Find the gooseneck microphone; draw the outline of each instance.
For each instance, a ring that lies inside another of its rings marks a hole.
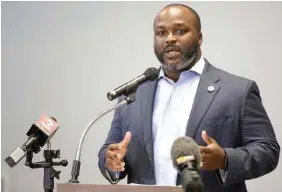
[[[128,82],[111,91],[107,93],[107,98],[111,101],[123,95],[127,96],[133,92],[135,92],[138,87],[138,86],[147,81],[152,81],[156,80],[159,74],[159,70],[155,68],[151,67],[152,68],[148,68],[143,74]]]
[[[30,129],[27,133],[28,139],[23,145],[15,149],[11,154],[11,155],[6,158],[5,161],[10,167],[14,167],[20,160],[26,156],[27,151],[31,150],[32,152],[37,153],[40,151],[40,147],[44,146],[46,142],[50,140],[59,127],[59,125],[54,117],[42,116],[37,122],[32,125]]]
[[[79,183],[78,178],[80,170],[81,162],[80,160],[81,154],[82,145],[85,137],[91,126],[102,117],[111,111],[112,111],[125,105],[129,105],[131,103],[135,101],[136,93],[137,88],[138,90],[138,86],[145,82],[149,80],[152,81],[156,80],[159,74],[159,70],[155,68],[151,67],[153,68],[148,68],[143,74],[119,87],[111,91],[107,94],[108,99],[112,101],[113,100],[119,97],[124,96],[122,101],[121,99],[121,101],[98,114],[86,127],[83,132],[80,138],[79,143],[77,148],[75,160],[73,162],[71,174],[71,178],[68,183]]]
[[[204,187],[199,174],[199,170],[201,166],[201,155],[200,150],[197,144],[192,138],[188,137],[184,136],[186,137],[180,137],[174,141],[174,142],[171,149],[171,157],[173,164],[173,165],[180,175],[180,179],[182,187],[184,191],[185,192],[204,192]]]
[[[127,97],[120,102],[108,108],[100,113],[87,125],[82,134],[80,138],[79,143],[77,148],[75,160],[73,162],[71,174],[71,178],[69,181],[69,183],[79,183],[78,178],[80,170],[81,163],[80,159],[81,155],[81,151],[83,142],[87,133],[93,124],[97,121],[102,117],[111,111],[121,107],[125,105],[127,105],[135,101],[135,93],[133,93]]]

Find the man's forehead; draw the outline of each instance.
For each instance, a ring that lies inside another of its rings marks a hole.
[[[181,6],[173,6],[165,8],[159,12],[155,19],[154,23],[156,24],[162,22],[168,21],[172,19],[176,19],[188,22],[193,22],[194,18],[195,18],[192,12],[186,8]]]

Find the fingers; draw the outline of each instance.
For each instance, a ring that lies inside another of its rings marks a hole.
[[[201,168],[199,169],[204,170],[209,170],[209,167],[207,162],[204,163],[203,161]]]
[[[209,170],[209,161],[210,155],[208,154],[202,154],[202,164],[201,169],[204,170]]]
[[[201,154],[208,154],[212,153],[212,149],[208,147],[203,146],[199,146]]]
[[[113,171],[124,171],[125,169],[125,163],[117,159],[115,159],[107,158],[106,161],[106,167],[112,170]]]
[[[131,133],[128,131],[127,131],[123,140],[120,144],[119,149],[123,148],[127,148],[128,144],[130,143],[131,137]]]
[[[206,131],[204,131],[206,130],[202,131],[202,137],[205,142],[207,145],[212,144],[213,140],[213,139],[209,137]]]
[[[124,171],[124,168],[125,164],[122,160],[123,157],[117,152],[119,151],[111,151],[108,147],[108,150],[106,152],[106,167],[114,171]]]
[[[112,151],[117,150],[118,150],[119,146],[119,144],[115,143],[117,144],[110,144],[108,147],[108,149]]]
[[[202,157],[202,162],[207,162],[209,158],[211,155],[207,154],[203,154]]]
[[[201,158],[202,162],[200,163],[202,163],[201,170],[209,170],[209,163],[212,152],[210,148],[208,147],[199,146],[201,154]]]
[[[109,145],[107,150],[106,153],[106,167],[114,171],[124,171],[125,169],[125,164],[123,161],[123,159],[126,153],[128,145],[129,145],[131,138],[131,133],[128,131],[125,135],[124,139],[119,143],[111,144]]]
[[[111,159],[116,159],[121,160],[121,156],[118,152],[114,151],[111,151],[109,148],[106,152],[106,156]]]

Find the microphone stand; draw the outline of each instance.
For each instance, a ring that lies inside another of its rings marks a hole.
[[[44,168],[44,175],[43,179],[44,185],[43,184],[44,190],[46,192],[53,192],[54,186],[54,178],[55,176],[58,180],[59,179],[59,175],[61,172],[62,171],[57,171],[52,167],[55,166],[64,166],[64,167],[68,165],[68,161],[67,160],[63,160],[59,162],[53,162],[53,158],[60,158],[60,150],[51,150],[51,145],[49,141],[47,143],[47,150],[44,150],[44,155],[45,161],[37,162],[33,163],[32,160],[33,156],[33,152],[32,148],[28,149],[26,155],[26,160],[25,165],[28,166],[33,169],[40,168]]]
[[[105,115],[111,111],[112,111],[125,105],[127,105],[135,101],[136,95],[136,94],[135,90],[132,89],[131,91],[127,93],[126,98],[125,98],[120,102],[108,108],[104,111],[103,111],[88,124],[84,130],[81,136],[77,150],[75,159],[73,162],[71,174],[71,178],[69,181],[69,183],[79,183],[78,179],[80,168],[81,163],[80,159],[81,155],[81,150],[84,139],[91,126],[98,120]]]

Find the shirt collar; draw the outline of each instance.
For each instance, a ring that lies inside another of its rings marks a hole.
[[[181,74],[181,75],[184,74],[188,73],[192,71],[198,73],[196,74],[200,75],[204,72],[203,71],[205,65],[205,61],[203,55],[202,55],[200,59],[197,62],[191,69],[187,71],[183,71]],[[162,78],[160,77],[164,78],[165,76],[163,68],[161,67],[158,79]]]

